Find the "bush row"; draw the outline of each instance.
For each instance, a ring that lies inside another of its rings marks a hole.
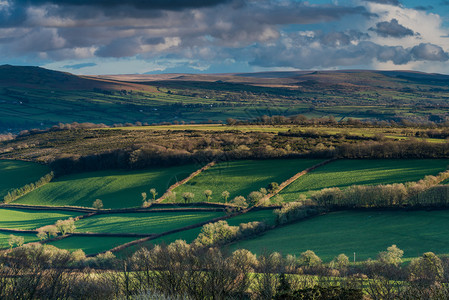
[[[449,171],[445,171],[435,176],[430,175],[417,182],[401,183],[371,186],[367,185],[354,185],[344,189],[341,189],[337,187],[327,188],[313,194],[310,200],[315,203],[321,206],[331,208],[380,208],[401,207],[405,206],[410,207],[446,207],[449,203],[449,186],[437,184],[449,178]]]
[[[3,202],[5,203],[9,203],[23,196],[32,191],[49,183],[54,177],[54,173],[50,172],[44,176],[34,183],[27,184],[24,186],[20,188],[18,188],[8,192],[8,194],[3,198]]]

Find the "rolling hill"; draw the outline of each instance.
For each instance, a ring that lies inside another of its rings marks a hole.
[[[359,119],[398,120],[404,119],[441,122],[449,119],[449,75],[401,71],[371,71],[365,70],[272,72],[231,74],[172,74],[150,75],[82,76],[35,67],[2,65],[0,69],[0,132],[17,132],[24,129],[37,128],[47,128],[60,123],[84,122],[103,123],[108,125],[141,122],[150,124],[164,122],[224,122],[227,118],[244,119],[254,119],[263,115],[280,115],[289,116],[301,114],[311,117],[323,117],[332,115],[338,119],[353,118]]]

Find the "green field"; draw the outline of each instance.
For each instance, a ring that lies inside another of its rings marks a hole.
[[[24,237],[25,243],[38,241],[38,239],[35,234],[21,233],[13,233],[0,231],[0,249],[9,248],[8,241],[10,238],[11,233],[12,235]]]
[[[262,222],[262,221],[266,223],[268,225],[275,225],[275,215],[272,210],[261,210],[257,211],[251,211],[249,212],[226,220],[230,226],[237,226],[242,223],[247,223],[257,221]]]
[[[220,212],[191,212],[187,213],[183,212],[158,212],[156,213],[138,213],[116,214],[99,215],[83,219],[76,221],[77,231],[81,232],[104,233],[160,233],[180,228],[213,219],[225,215]]]
[[[405,159],[401,160],[396,159],[386,160],[359,160],[338,160],[321,167],[300,178],[281,191],[280,195],[287,201],[295,201],[301,193],[309,193],[330,187],[347,187],[351,185],[370,185],[400,183],[420,180],[427,175],[435,175],[447,169],[449,164],[449,160],[428,159],[414,160],[409,160]]]
[[[80,249],[84,251],[88,255],[95,254],[106,251],[118,246],[132,241],[138,238],[118,237],[94,237],[76,236],[72,236],[60,240],[48,243],[49,244],[61,249],[65,249],[70,251],[74,251]]]
[[[283,254],[294,254],[298,255],[303,251],[312,250],[325,261],[329,261],[342,252],[352,259],[355,251],[357,260],[364,260],[377,257],[377,253],[394,244],[404,251],[404,257],[416,257],[425,252],[431,251],[438,254],[449,253],[449,211],[414,211],[410,212],[404,211],[342,211],[329,214],[282,227],[269,231],[262,236],[249,240],[241,241],[231,246],[231,249],[244,248],[259,254],[266,250],[270,252],[277,251]]]
[[[137,207],[142,205],[142,198],[141,193],[146,192],[150,198],[149,190],[154,187],[158,191],[159,195],[163,194],[167,188],[178,180],[185,178],[199,167],[191,164],[186,166],[163,168],[155,168],[150,170],[128,171],[114,170],[116,171],[103,171],[74,174],[63,176],[17,200],[17,203],[37,205],[64,206],[63,205],[91,207],[93,202],[97,199],[101,199],[105,208],[116,208]]]
[[[195,228],[171,234],[154,239],[144,243],[140,245],[135,246],[125,249],[117,254],[119,256],[126,256],[142,247],[146,247],[151,248],[155,245],[163,244],[167,245],[178,240],[183,240],[188,243],[192,243],[198,236],[201,231],[202,227]],[[246,223],[256,221],[264,221],[270,225],[274,225],[274,215],[272,210],[261,210],[247,213],[226,220],[230,226],[237,226],[241,223]]]
[[[62,211],[48,210],[34,210],[12,209],[0,209],[0,228],[12,229],[33,230],[39,228],[43,226],[50,225],[54,224],[57,220],[62,220],[78,216],[83,214],[79,212]]]
[[[235,197],[241,195],[245,197],[251,192],[267,187],[269,183],[274,182],[281,183],[297,173],[314,165],[323,160],[303,159],[285,159],[281,160],[245,160],[220,163],[203,172],[185,184],[173,190],[177,193],[177,202],[183,202],[182,195],[185,192],[191,192],[195,194],[195,201],[207,201],[203,194],[204,190],[210,189],[213,193],[211,201],[216,202],[222,202],[221,193],[226,190],[230,192],[229,202]]]
[[[2,199],[9,191],[23,186],[30,183],[33,183],[40,179],[41,177],[50,172],[50,169],[46,166],[40,164],[29,162],[10,160],[0,160],[0,199]]]
[[[138,250],[143,247],[145,248],[152,249],[156,245],[168,245],[178,240],[183,240],[188,243],[192,243],[197,237],[201,231],[201,227],[191,229],[180,232],[174,233],[167,235],[154,239],[148,241],[134,246],[129,247],[115,253],[117,257],[122,257],[124,258],[128,257]]]

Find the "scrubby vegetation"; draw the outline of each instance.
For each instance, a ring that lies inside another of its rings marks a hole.
[[[0,256],[0,263],[3,267],[0,276],[0,298],[9,299],[20,294],[27,297],[85,299],[86,295],[93,299],[118,298],[159,298],[166,297],[170,299],[223,299],[234,298],[267,299],[315,299],[360,299],[364,298],[375,299],[387,297],[398,299],[445,299],[449,293],[446,284],[448,280],[447,269],[449,264],[447,257],[439,257],[431,252],[426,252],[406,265],[402,264],[403,251],[394,244],[378,254],[378,259],[361,264],[352,264],[344,254],[337,255],[330,263],[324,263],[312,250],[304,251],[297,256],[292,255],[284,256],[276,252],[257,255],[242,249],[226,254],[216,247],[197,247],[179,240],[167,246],[157,246],[150,249],[142,248],[126,259],[117,259],[110,251],[88,259],[82,251],[69,252],[49,246],[29,245],[17,248]],[[32,273],[36,276],[25,276]]]

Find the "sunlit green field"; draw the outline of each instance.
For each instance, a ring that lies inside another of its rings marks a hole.
[[[44,210],[32,210],[10,209],[0,209],[0,228],[13,229],[18,229],[33,230],[43,226],[54,224],[57,220],[63,220],[81,215],[83,213],[66,211]]]
[[[191,229],[174,233],[150,240],[137,245],[126,248],[115,253],[119,257],[128,257],[138,250],[143,247],[150,249],[157,245],[168,245],[178,240],[182,240],[188,243],[192,243],[197,237],[201,231],[201,227]]]
[[[77,231],[82,232],[105,233],[160,233],[180,228],[213,219],[224,215],[224,213],[218,212],[191,212],[187,213],[183,212],[159,212],[155,213],[139,213],[111,214],[99,215],[83,219],[76,221]]]
[[[27,184],[36,182],[39,179],[46,174],[50,172],[50,170],[47,166],[35,163],[29,162],[9,160],[0,160],[0,200],[11,190],[22,187]]]
[[[330,187],[346,187],[352,185],[374,185],[381,184],[400,183],[420,180],[427,175],[435,175],[447,169],[449,164],[449,160],[428,159],[414,160],[399,160],[395,159],[363,160],[338,160],[318,168],[295,181],[279,193],[287,201],[295,201],[303,193],[310,194],[311,192]]]
[[[355,251],[357,260],[375,259],[377,254],[393,244],[404,250],[404,257],[416,257],[425,252],[431,251],[438,254],[449,253],[449,210],[445,211],[362,211],[348,211],[336,212],[281,227],[267,232],[263,235],[256,238],[238,242],[232,245],[231,249],[244,248],[259,254],[265,251],[271,252],[275,251],[285,254],[293,254],[297,255],[307,250],[312,250],[325,261],[329,261],[342,252],[352,259]]]
[[[163,194],[167,188],[178,180],[181,180],[196,170],[200,166],[192,165],[183,166],[166,168],[156,168],[148,170],[136,171],[103,171],[74,174],[63,176],[17,200],[16,203],[39,205],[61,206],[66,205],[91,207],[93,202],[97,199],[101,199],[105,208],[115,208],[138,207],[142,205],[142,198],[141,193],[146,191],[149,199],[151,196],[149,190],[155,187],[159,195]]]
[[[20,237],[24,237],[24,241],[25,243],[38,241],[38,239],[36,235],[35,234],[21,233],[12,233],[8,232],[0,231],[0,249],[7,248],[9,247],[8,241],[9,241],[11,235],[20,236]]]
[[[88,255],[106,251],[118,246],[132,241],[138,238],[120,237],[96,237],[74,236],[73,236],[59,240],[47,244],[52,245],[61,249],[65,249],[70,251],[74,251],[80,249],[84,251]]]
[[[182,195],[185,192],[191,192],[195,194],[194,202],[207,201],[203,193],[206,190],[211,190],[213,193],[211,201],[216,202],[224,202],[221,195],[224,190],[230,193],[229,201],[235,197],[241,195],[245,197],[251,192],[267,187],[269,183],[276,182],[279,184],[296,174],[322,161],[317,159],[285,159],[281,160],[248,160],[225,162],[218,164],[203,172],[185,184],[173,190],[177,193],[177,202],[183,202]]]

